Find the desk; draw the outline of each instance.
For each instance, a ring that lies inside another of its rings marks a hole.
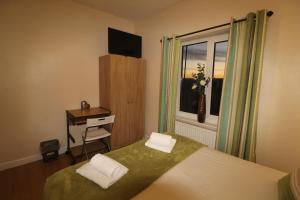
[[[95,107],[87,110],[76,109],[74,110],[66,110],[67,131],[67,149],[66,154],[68,154],[71,156],[72,160],[72,164],[74,164],[76,161],[76,156],[72,153],[70,145],[70,139],[74,144],[75,142],[75,140],[73,136],[71,135],[70,130],[70,125],[82,125],[86,123],[86,119],[91,118],[95,118],[109,116],[111,113],[111,111],[101,107]]]

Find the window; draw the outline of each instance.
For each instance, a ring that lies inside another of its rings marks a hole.
[[[206,94],[206,122],[213,124],[216,124],[218,119],[224,74],[228,42],[228,34],[221,33],[217,35],[184,42],[182,43],[181,54],[181,64],[180,82],[178,90],[178,95],[177,116],[188,118],[193,120],[197,120],[197,116],[199,95],[195,90],[192,90],[192,86],[194,82],[192,75],[193,73],[197,73],[197,64],[206,65],[206,76],[211,77],[211,81],[206,88],[205,92]]]
[[[212,115],[218,116],[219,114],[220,104],[222,89],[224,74],[226,59],[228,41],[222,41],[218,42],[214,42],[214,53],[213,68],[211,92],[211,96],[210,113]]]

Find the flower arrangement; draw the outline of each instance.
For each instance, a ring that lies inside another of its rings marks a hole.
[[[205,64],[202,65],[198,63],[197,69],[198,73],[193,73],[192,76],[194,79],[194,83],[192,87],[193,90],[197,90],[201,96],[205,94],[205,88],[208,84],[210,81],[210,77],[206,77],[205,74]]]

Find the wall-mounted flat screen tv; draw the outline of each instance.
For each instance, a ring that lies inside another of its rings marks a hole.
[[[108,28],[108,50],[110,54],[115,54],[133,57],[140,58],[142,57],[142,37],[137,35],[132,34],[118,30],[112,28]]]

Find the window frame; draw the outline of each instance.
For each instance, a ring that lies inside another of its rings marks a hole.
[[[182,52],[183,46],[207,42],[207,57],[206,64],[207,68],[206,71],[206,75],[212,78],[213,74],[214,67],[215,51],[215,43],[227,41],[229,40],[229,33],[227,30],[226,32],[220,33],[216,33],[208,36],[195,38],[193,39],[186,40],[181,43],[180,49],[180,60],[179,65],[180,73],[178,73],[178,81],[176,105],[176,117],[183,118],[193,121],[197,121],[197,114],[196,114],[180,111],[180,92],[182,76],[182,71],[181,67],[183,62],[182,59]],[[212,82],[211,80],[205,91],[206,97],[206,117],[205,124],[207,124],[217,126],[218,120],[218,116],[212,115],[210,114],[211,98],[212,86]]]

